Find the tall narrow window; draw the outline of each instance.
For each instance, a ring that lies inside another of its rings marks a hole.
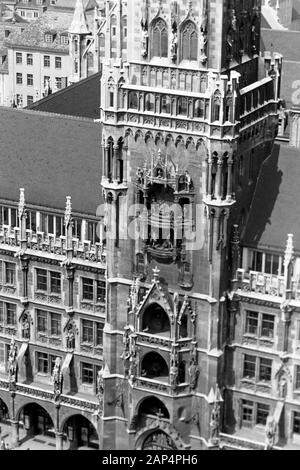
[[[182,52],[181,56],[183,60],[197,60],[198,52],[198,36],[195,24],[191,21],[187,21],[184,25],[182,29],[181,36]]]
[[[153,23],[152,28],[152,56],[157,57],[163,58],[168,57],[168,35],[167,26],[164,20],[158,19]]]

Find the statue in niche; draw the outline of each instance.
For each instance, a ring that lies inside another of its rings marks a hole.
[[[273,447],[275,443],[276,431],[276,424],[275,420],[273,416],[268,416],[265,431],[265,435],[266,439],[265,444],[265,450],[271,450]]]
[[[178,381],[178,356],[175,345],[172,345],[171,355],[170,364],[170,384],[173,389],[176,388]]]
[[[144,27],[142,27],[142,57],[147,58],[148,54],[149,38],[148,30],[147,30],[146,26]]]
[[[186,191],[190,191],[192,186],[192,180],[190,175],[186,169],[185,173],[185,177]]]
[[[53,381],[53,385],[54,399],[58,400],[62,392],[63,378],[63,376],[61,368],[61,360],[58,356],[55,361],[55,364],[53,370],[52,377]]]
[[[104,394],[104,388],[103,371],[103,367],[97,372],[96,387],[96,394],[99,402],[98,409],[98,415],[101,416],[103,412]]]
[[[10,345],[10,347],[8,361],[8,368],[9,382],[11,383],[15,383],[16,381],[17,367],[17,347],[14,340],[13,336]]]
[[[279,381],[278,386],[278,390],[279,398],[284,399],[286,398],[287,392],[287,380],[285,376],[283,375],[282,375]]]
[[[72,324],[69,324],[67,328],[66,339],[66,345],[67,349],[75,349],[75,336],[74,329]]]
[[[188,369],[188,371],[190,378],[190,386],[193,391],[197,386],[197,384],[199,373],[199,368],[197,364],[196,363],[194,358],[192,358],[191,363]]]
[[[172,35],[171,48],[170,53],[171,51],[171,59],[176,62],[177,58],[178,42],[177,27],[173,27]]]
[[[202,63],[206,61],[207,59],[206,51],[207,37],[206,32],[202,31],[201,31],[199,40],[200,48],[200,60]]]
[[[23,316],[22,325],[22,337],[27,340],[31,339],[30,338],[30,323],[28,314],[25,313]]]
[[[210,430],[211,428],[211,439],[214,440],[219,438],[220,430],[220,406],[218,402],[215,402],[211,413]]]

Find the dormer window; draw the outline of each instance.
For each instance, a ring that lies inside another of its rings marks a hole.
[[[53,34],[51,33],[46,33],[45,36],[45,42],[50,43],[54,42],[53,41]]]
[[[61,35],[60,38],[60,43],[63,45],[68,45],[69,41],[69,40],[67,35]]]

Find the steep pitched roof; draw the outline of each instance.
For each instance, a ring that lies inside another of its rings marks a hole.
[[[266,249],[282,251],[284,250],[288,233],[294,233],[295,250],[300,254],[300,227],[299,223],[300,217],[300,187],[299,183],[300,177],[300,150],[284,144],[279,145],[277,142],[274,147],[272,154],[263,165],[256,189],[243,239],[243,245],[251,247],[258,247]]]
[[[261,48],[262,52],[267,51],[275,51],[281,53],[283,57],[282,84],[281,82],[281,96],[286,102],[287,107],[297,104],[293,102],[293,96],[295,92],[294,84],[299,74],[300,62],[300,48],[295,46],[300,43],[300,32],[294,31],[278,31],[270,29],[262,29],[262,33]]]
[[[36,111],[42,111],[72,116],[77,116],[95,119],[99,119],[100,97],[100,79],[101,75],[100,72],[89,77],[44,98],[34,103],[27,108]]]
[[[53,12],[48,12],[26,26],[22,32],[13,32],[4,44],[8,47],[16,46],[20,47],[39,48],[44,48],[50,50],[52,49],[67,53],[69,52],[69,46],[66,44],[61,44],[60,39],[60,34],[67,34],[69,25],[70,25],[72,19],[72,15],[59,15]],[[45,41],[45,33],[53,31],[54,37],[53,43],[49,43]]]
[[[95,216],[98,205],[102,203],[102,199],[100,183],[102,174],[101,167],[101,125],[91,120],[67,117],[37,112],[0,107],[1,136],[0,143],[1,164],[0,175],[0,198],[18,202],[20,186],[25,189],[27,203],[58,209],[64,209],[66,196],[72,196],[72,205],[74,212]]]

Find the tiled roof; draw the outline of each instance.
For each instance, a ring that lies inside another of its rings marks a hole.
[[[70,10],[74,11],[76,2],[76,0],[56,0],[55,5],[50,5],[50,9],[56,10],[57,9]],[[93,10],[97,4],[96,0],[83,0],[83,4],[85,12],[86,11]]]
[[[296,252],[300,254],[300,187],[299,183],[300,177],[300,150],[290,147],[286,144],[275,144],[272,154],[264,164],[259,179],[252,204],[247,225],[243,239],[243,244],[247,246],[278,250],[282,252],[285,247],[288,233],[293,233]]]
[[[24,28],[23,32],[15,32],[7,39],[5,43],[7,47],[14,46],[19,46],[33,48],[40,48],[53,49],[68,52],[69,48],[67,44],[60,44],[60,34],[65,33],[66,35],[72,20],[72,15],[59,15],[53,12],[43,14],[38,20],[32,22]],[[45,41],[45,33],[50,31],[57,34],[52,44]]]
[[[300,44],[300,32],[296,31],[282,31],[267,29],[262,29],[262,51],[274,49],[273,50],[282,54],[285,60],[289,60],[300,61],[300,48],[294,46]]]
[[[59,209],[64,209],[66,196],[71,196],[73,211],[96,216],[96,209],[102,201],[100,182],[101,182],[101,125],[90,120],[60,116],[37,112],[0,107],[1,136],[0,143],[1,164],[0,179],[0,198],[18,202],[20,186],[24,188],[27,202],[33,204]]]
[[[99,119],[100,99],[100,80],[101,74],[99,72],[83,80],[46,97],[34,103],[29,108],[36,111],[42,111],[73,116],[77,116],[95,119]]]
[[[281,53],[283,56],[283,64],[281,90],[281,97],[286,101],[286,105],[289,107],[298,103],[293,102],[293,96],[295,92],[294,83],[298,78],[300,67],[300,47],[294,47],[300,43],[300,32],[290,31],[279,31],[268,29],[262,29],[262,33],[261,48],[262,52],[267,51],[273,51]]]

